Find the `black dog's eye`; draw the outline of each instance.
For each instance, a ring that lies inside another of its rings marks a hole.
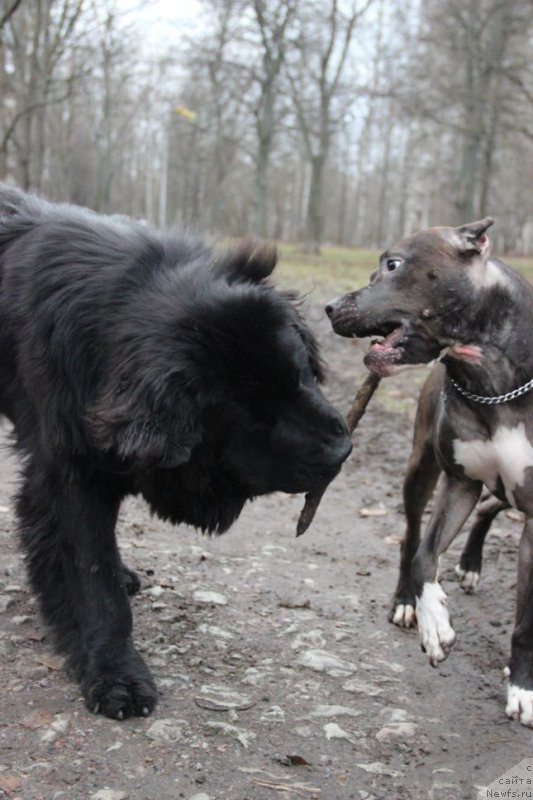
[[[332,433],[336,435],[342,435],[342,434],[346,433],[346,427],[343,423],[339,421],[335,421],[332,426]]]
[[[393,258],[387,260],[386,264],[387,268],[388,271],[391,272],[398,268],[401,264],[401,259]]]

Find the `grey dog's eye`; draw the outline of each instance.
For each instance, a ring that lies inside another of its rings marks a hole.
[[[387,268],[387,270],[391,272],[398,268],[401,264],[401,259],[388,259],[386,264]]]

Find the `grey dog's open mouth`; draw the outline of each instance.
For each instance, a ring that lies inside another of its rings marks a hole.
[[[401,324],[394,327],[391,332],[386,335],[380,340],[373,340],[369,350],[364,359],[365,364],[369,370],[383,377],[389,376],[394,372],[394,368],[402,358],[403,348],[399,346],[405,335],[405,327]]]

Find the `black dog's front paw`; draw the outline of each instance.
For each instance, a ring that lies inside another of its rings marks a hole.
[[[110,659],[108,654],[104,659],[91,659],[92,665],[86,672],[81,682],[81,687],[88,710],[94,713],[100,713],[108,717],[120,720],[133,716],[149,716],[155,707],[158,695],[154,680],[148,668],[132,645],[126,654],[122,654],[115,659]]]

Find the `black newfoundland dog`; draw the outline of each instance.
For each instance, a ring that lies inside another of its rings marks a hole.
[[[335,476],[351,448],[345,424],[317,387],[321,372],[317,348],[290,295],[277,292],[266,282],[277,261],[274,249],[244,244],[221,256],[195,240],[160,235],[124,217],[106,217],[69,205],[55,205],[0,184],[0,411],[13,422],[16,445],[23,458],[23,478],[16,509],[30,580],[59,651],[65,654],[70,671],[80,683],[88,709],[115,718],[150,714],[158,696],[151,674],[132,643],[132,617],[127,595],[139,589],[138,577],[121,563],[114,528],[122,499],[130,493],[142,494],[154,513],[175,523],[187,522],[205,531],[221,533],[232,524],[249,498],[274,491],[304,492]]]

